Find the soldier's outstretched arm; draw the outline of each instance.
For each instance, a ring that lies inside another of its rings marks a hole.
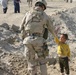
[[[48,29],[52,34],[55,38],[56,37],[54,25],[53,27],[53,23],[50,19],[49,17],[47,21],[47,27]]]
[[[20,25],[20,30],[23,30],[24,28],[25,21],[26,17],[26,15],[25,15],[22,20],[22,21]]]

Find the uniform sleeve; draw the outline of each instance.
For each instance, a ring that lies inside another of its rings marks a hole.
[[[26,16],[27,15],[25,15],[22,20],[21,24],[20,25],[20,29],[21,31],[24,27]]]
[[[67,54],[69,58],[71,54],[70,53],[70,49],[68,45],[68,54]]]
[[[47,27],[48,29],[52,34],[55,38],[56,36],[54,28],[53,23],[48,16],[47,23]]]

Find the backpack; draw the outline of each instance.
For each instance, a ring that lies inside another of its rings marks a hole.
[[[43,28],[42,24],[43,26],[43,23],[42,23],[44,19],[43,16],[43,12],[35,11],[33,11],[29,14],[28,15],[26,18],[26,27],[32,27],[31,28],[35,26],[36,26],[36,28],[39,28],[39,26]],[[44,30],[43,38],[46,39],[47,39],[48,35],[48,29],[46,27]],[[37,30],[38,29],[34,30],[36,29],[34,27],[33,32],[35,30],[36,32]],[[32,31],[32,30],[30,31],[31,33]],[[29,25],[30,26],[28,26],[28,25]],[[40,31],[40,30],[39,29],[39,31]]]

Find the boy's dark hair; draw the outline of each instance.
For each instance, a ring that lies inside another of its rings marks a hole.
[[[68,39],[68,35],[66,34],[61,34],[66,37],[65,38],[67,41]]]

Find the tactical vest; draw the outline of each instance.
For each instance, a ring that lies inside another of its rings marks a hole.
[[[26,15],[25,26],[25,31],[32,33],[39,33],[43,35],[44,39],[47,39],[48,35],[48,32],[47,27],[46,29],[44,25],[46,24],[44,17],[43,11],[38,11],[34,10],[34,11],[28,13],[27,17]]]

